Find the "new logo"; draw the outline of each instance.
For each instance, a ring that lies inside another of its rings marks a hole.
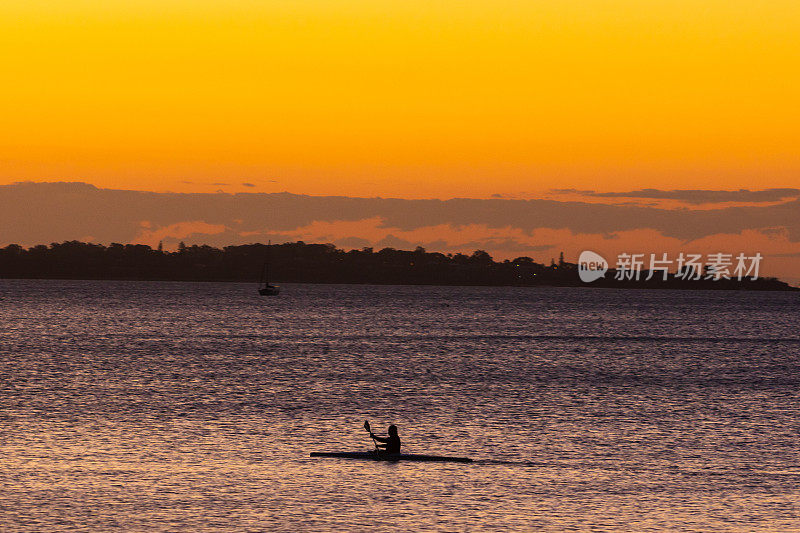
[[[603,277],[608,270],[608,262],[601,256],[594,252],[586,250],[581,252],[578,263],[578,270],[581,281],[588,283],[592,282]]]

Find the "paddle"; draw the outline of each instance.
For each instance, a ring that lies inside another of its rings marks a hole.
[[[364,426],[365,430],[369,432],[371,437],[372,437],[372,433],[370,427],[370,425],[368,421],[365,421]],[[372,439],[376,449],[377,450],[379,449],[377,443],[373,437]]]

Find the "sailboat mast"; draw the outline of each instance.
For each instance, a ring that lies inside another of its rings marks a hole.
[[[265,285],[269,285],[269,265],[270,261],[271,243],[269,239],[266,254],[266,259],[264,267],[264,281]]]

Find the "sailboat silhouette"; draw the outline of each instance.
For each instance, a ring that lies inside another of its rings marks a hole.
[[[261,296],[271,296],[278,295],[280,291],[280,287],[276,285],[271,285],[269,282],[269,270],[270,262],[271,240],[268,243],[266,258],[263,267],[258,291]]]

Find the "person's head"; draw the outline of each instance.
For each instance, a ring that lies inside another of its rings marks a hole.
[[[397,427],[393,424],[388,427],[388,434],[392,436],[397,436],[398,432]]]

